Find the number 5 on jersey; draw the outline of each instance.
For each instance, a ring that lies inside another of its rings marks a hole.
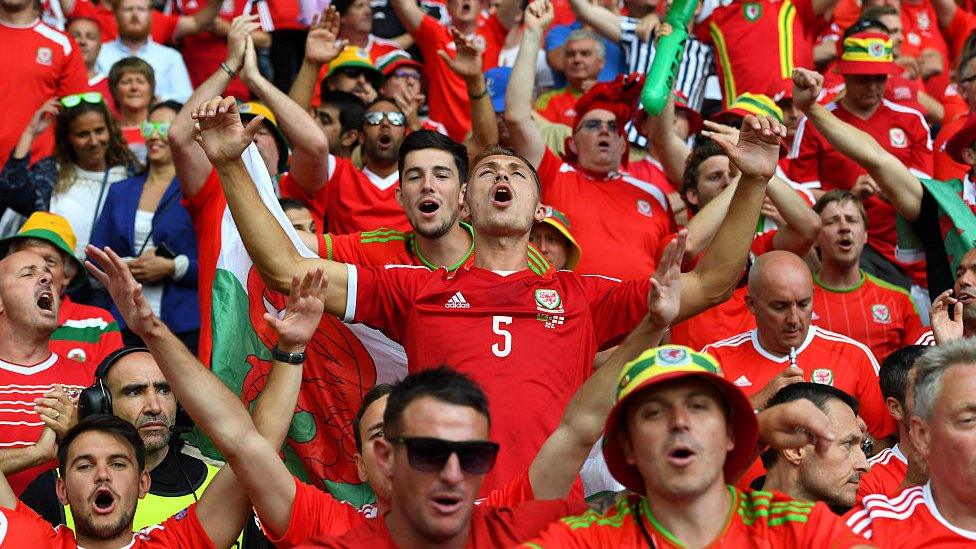
[[[512,339],[512,335],[510,331],[504,328],[512,323],[513,318],[509,316],[492,316],[492,330],[494,334],[501,337],[501,341],[497,342],[492,345],[492,352],[496,357],[503,358],[507,356],[511,353]]]

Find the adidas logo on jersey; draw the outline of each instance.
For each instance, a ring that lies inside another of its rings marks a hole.
[[[751,382],[745,375],[741,375],[734,381],[734,385],[738,387],[748,387],[753,386]]]
[[[466,301],[464,297],[460,291],[459,291],[451,297],[451,299],[446,302],[444,306],[449,309],[463,309],[470,308],[470,304]]]

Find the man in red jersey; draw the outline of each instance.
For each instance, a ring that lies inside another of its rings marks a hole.
[[[910,459],[924,471],[924,460],[919,456],[910,436],[910,427],[914,406],[913,383],[913,367],[915,362],[929,346],[909,345],[892,353],[882,362],[879,374],[879,384],[888,409],[898,426],[898,441],[894,446],[883,450],[868,460],[870,470],[861,477],[861,483],[857,490],[858,501],[871,494],[881,494],[887,496],[895,496],[911,483],[914,479],[907,479],[908,463]]]
[[[530,548],[596,547],[656,547],[661,548],[702,547],[729,548],[748,547],[846,548],[864,545],[866,540],[854,535],[825,504],[793,500],[784,494],[761,491],[744,492],[730,485],[748,466],[758,448],[760,428],[750,402],[740,390],[723,376],[719,364],[712,357],[681,346],[670,345],[648,350],[624,369],[620,376],[615,403],[606,424],[604,454],[611,474],[634,494],[624,494],[606,514],[592,511],[554,523],[537,539],[523,545]],[[805,445],[810,439],[807,433],[792,431],[793,445]],[[821,453],[828,439],[822,436],[818,443]],[[832,439],[841,438],[835,427]]]
[[[566,87],[554,89],[540,95],[535,101],[534,108],[539,114],[552,122],[571,126],[576,118],[576,103],[583,94],[586,87],[594,83],[603,68],[606,54],[605,46],[599,36],[590,30],[578,29],[570,32],[563,45],[563,54],[565,61]]]
[[[530,161],[540,174],[544,202],[561,210],[573,220],[577,237],[586,254],[576,268],[579,273],[604,275],[624,279],[644,279],[654,270],[654,261],[664,239],[677,230],[667,197],[660,188],[627,172],[628,144],[624,126],[633,116],[640,82],[630,77],[623,82],[595,84],[577,103],[572,137],[567,140],[567,156],[573,162],[564,162],[547,147],[532,116],[531,100],[537,56],[543,32],[554,17],[550,0],[531,3],[525,11],[524,32],[518,55],[506,91],[505,118],[512,147]]]
[[[930,177],[933,170],[933,155],[929,129],[922,114],[916,110],[884,99],[884,91],[889,75],[901,71],[893,61],[891,40],[886,34],[870,31],[857,33],[844,39],[843,52],[836,69],[844,76],[846,91],[843,98],[824,107],[839,119],[868,133],[878,144],[919,177]],[[825,191],[837,188],[850,190],[863,199],[868,219],[868,256],[873,273],[882,274],[896,267],[921,287],[925,287],[924,262],[900,247],[896,256],[897,237],[895,207],[880,195],[872,179],[865,176],[865,171],[840,150],[834,148],[811,119],[800,122],[790,155],[790,175],[796,182],[817,187]],[[885,275],[890,280],[896,279]]]
[[[369,268],[301,258],[284,244],[288,237],[279,229],[269,232],[270,223],[243,222],[238,227],[251,255],[270,287],[281,288],[284,271],[265,272],[266,265],[278,262],[294,266],[292,274],[312,268],[325,268],[331,282],[326,306],[329,313],[383,330],[393,339],[403,342],[413,371],[447,362],[473,374],[489,391],[496,414],[497,436],[504,442],[518,440],[518,451],[503,457],[494,475],[504,479],[525,465],[557,423],[553,412],[562,408],[576,386],[589,375],[592,353],[630,330],[646,308],[647,280],[620,283],[600,277],[581,277],[569,271],[549,272],[544,259],[532,256],[527,240],[533,223],[545,214],[538,197],[540,185],[533,169],[517,155],[504,150],[490,150],[481,154],[464,189],[464,203],[472,219],[475,254],[474,265],[454,273],[401,266]],[[679,316],[694,313],[723,299],[735,269],[746,253],[748,242],[734,236],[754,226],[764,184],[774,167],[773,159],[782,127],[775,122],[748,117],[738,146],[722,140],[745,175],[728,217],[730,242],[716,248],[689,277]],[[253,128],[227,122],[237,118],[234,106],[218,98],[201,105],[195,115],[202,130],[199,138],[219,171],[229,205],[238,219],[267,219],[271,213],[253,198],[256,190],[239,157],[247,144],[243,140]],[[533,385],[529,380],[548,376],[564,380],[544,386]],[[524,382],[533,392],[503,390]],[[458,333],[471,340],[471,345],[457,346]],[[529,270],[530,260],[544,269],[541,275]],[[497,487],[499,481],[490,477],[485,486]],[[560,356],[569,351],[574,358]]]
[[[971,547],[976,539],[976,505],[973,501],[976,485],[976,446],[973,442],[972,424],[976,422],[976,348],[972,339],[959,339],[928,349],[913,365],[915,414],[911,420],[911,436],[929,467],[930,480],[922,486],[915,486],[893,496],[869,495],[862,500],[863,509],[857,510],[848,516],[848,524],[855,532],[868,538],[880,547]]]
[[[917,340],[923,328],[909,293],[901,287],[890,284],[860,269],[860,259],[867,237],[867,217],[861,202],[847,190],[834,189],[823,195],[813,208],[821,217],[822,226],[817,245],[821,266],[814,276],[813,310],[819,326],[847,336],[868,346],[879,362],[892,352]]]
[[[0,82],[0,96],[8,110],[4,122],[4,130],[0,130],[0,153],[4,161],[14,148],[22,131],[28,124],[35,111],[50,99],[82,92],[88,89],[87,73],[80,50],[67,35],[39,21],[33,0],[3,0],[0,4],[0,40],[6,47],[0,62],[0,72],[4,77]],[[53,123],[51,128],[32,142],[31,157],[35,159],[45,158],[53,152],[54,142]]]
[[[812,444],[802,448],[778,451],[766,450],[761,455],[762,462],[767,471],[762,490],[784,493],[799,500],[822,502],[839,514],[854,506],[861,478],[868,470],[868,461],[865,455],[863,445],[865,438],[857,413],[859,406],[857,400],[837,388],[817,383],[802,382],[789,385],[777,392],[769,402],[769,406],[805,398],[818,406],[828,416],[835,438],[825,456],[817,455]]]

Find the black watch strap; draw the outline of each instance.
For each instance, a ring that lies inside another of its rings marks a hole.
[[[305,352],[293,353],[282,351],[276,346],[271,349],[272,356],[275,361],[298,365],[304,363],[306,359],[306,355]]]

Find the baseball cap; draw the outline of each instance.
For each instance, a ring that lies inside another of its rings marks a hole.
[[[278,149],[279,159],[277,168],[279,174],[283,174],[287,169],[289,150],[289,146],[286,138],[279,128],[274,114],[265,104],[255,101],[238,104],[238,109],[243,123],[246,125],[250,120],[259,115],[264,117],[263,123],[272,132]]]
[[[976,113],[969,116],[961,128],[948,139],[945,145],[945,150],[954,161],[961,164],[966,164],[961,154],[963,149],[973,146],[976,136]]]
[[[495,67],[485,72],[485,82],[492,104],[493,108],[496,113],[502,113],[505,109],[505,97],[506,91],[512,70],[510,67]]]
[[[353,46],[346,46],[333,61],[329,63],[326,79],[330,78],[338,71],[345,68],[356,68],[363,69],[367,77],[374,88],[378,90],[383,81],[383,74],[375,66],[368,52],[360,48]]]
[[[656,385],[673,380],[687,378],[700,378],[712,383],[723,396],[730,410],[732,431],[735,444],[726,457],[723,470],[726,481],[731,482],[738,478],[753,462],[759,435],[759,427],[751,403],[740,389],[723,377],[718,362],[711,356],[681,345],[664,345],[647,350],[634,360],[626,364],[618,378],[615,403],[606,421],[603,452],[610,474],[630,490],[642,494],[645,490],[644,481],[637,467],[626,462],[620,440],[620,433],[624,429],[625,411],[629,402],[636,396]]]
[[[578,243],[571,234],[571,225],[566,215],[562,212],[550,206],[545,206],[545,217],[540,223],[548,224],[553,227],[569,241],[570,247],[566,264],[565,269],[570,270],[574,268],[579,261],[581,254],[581,248]]]
[[[0,257],[6,256],[12,243],[16,240],[28,238],[36,238],[50,243],[63,252],[75,263],[77,270],[69,285],[69,289],[75,288],[82,284],[87,277],[86,270],[82,262],[75,255],[74,249],[77,243],[75,234],[67,219],[59,215],[47,212],[37,211],[32,214],[16,234],[0,240]]]
[[[782,111],[770,97],[762,94],[743,93],[736,98],[726,109],[712,116],[712,120],[717,122],[724,123],[731,121],[739,121],[747,115],[751,114],[758,117],[772,116],[782,123],[785,119]]]
[[[862,31],[845,38],[839,45],[839,59],[837,63],[837,72],[843,75],[890,75],[897,74],[901,71],[894,62],[892,41],[886,34],[875,31]]]
[[[422,64],[415,60],[406,52],[399,50],[390,53],[378,59],[378,68],[384,77],[388,78],[395,70],[401,67],[410,67],[416,69],[423,77],[424,73],[424,68]]]

